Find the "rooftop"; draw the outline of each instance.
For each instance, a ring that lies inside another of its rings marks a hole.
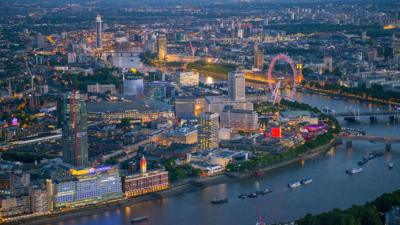
[[[111,101],[91,102],[87,103],[87,111],[90,113],[101,113],[110,112],[108,113],[122,112],[134,110],[141,112],[152,111],[152,112],[157,111],[171,111],[171,106],[165,103],[158,101],[146,99],[131,98],[131,99],[123,101]]]

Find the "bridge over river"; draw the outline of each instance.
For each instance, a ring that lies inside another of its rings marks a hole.
[[[375,143],[375,142],[384,143],[386,146],[386,150],[391,150],[391,145],[396,143],[400,143],[400,137],[377,136],[369,135],[353,135],[345,133],[341,133],[335,136],[337,140],[347,141],[346,142],[347,147],[352,147],[352,141],[367,141]]]

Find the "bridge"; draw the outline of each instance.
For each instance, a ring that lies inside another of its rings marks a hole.
[[[363,135],[354,135],[345,133],[341,133],[337,135],[334,137],[338,140],[342,140],[347,142],[346,143],[347,147],[352,147],[352,141],[366,141],[384,143],[386,146],[386,150],[391,150],[391,145],[393,144],[400,143],[400,136],[396,137],[390,136],[383,136]]]
[[[392,116],[398,115],[396,116],[400,115],[400,111],[392,111],[386,110],[388,111],[380,111],[372,112],[374,111],[364,112],[355,113],[351,112],[344,112],[335,113],[333,112],[327,114],[337,117],[343,117],[360,116],[387,116],[394,115]]]

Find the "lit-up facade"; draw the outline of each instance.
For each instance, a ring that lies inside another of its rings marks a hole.
[[[119,173],[118,168],[110,166],[102,166],[104,167],[91,168],[79,170],[70,170],[68,176],[58,179],[53,180],[53,194],[54,206],[55,208],[74,207],[100,203],[106,201],[119,198],[123,196],[122,192],[121,179]]]
[[[138,196],[153,192],[155,192],[167,189],[169,187],[168,172],[164,170],[156,170],[148,172],[143,173],[143,169],[141,173],[128,176],[122,177],[123,191],[126,198]]]

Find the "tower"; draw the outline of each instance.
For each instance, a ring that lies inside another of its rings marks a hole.
[[[330,72],[334,71],[333,70],[333,58],[329,56],[325,56],[327,57],[324,57],[324,64],[326,69]]]
[[[198,129],[198,135],[199,147],[203,150],[217,148],[218,146],[219,138],[219,114],[217,113],[206,112],[200,114]]]
[[[159,35],[157,39],[157,44],[158,60],[163,61],[166,59],[167,53],[167,39],[165,35]]]
[[[87,124],[87,114],[85,101],[81,97],[79,93],[75,91],[71,93],[66,93],[63,97],[61,112],[62,138],[63,160],[66,163],[73,165],[77,167],[88,166],[88,147]]]
[[[142,174],[145,174],[147,171],[147,162],[144,156],[145,155],[143,155],[140,161],[140,170]]]
[[[297,70],[297,83],[300,84],[303,80],[302,68],[302,64],[300,63],[299,62],[296,66]]]
[[[261,52],[259,48],[258,49],[258,45],[257,41],[254,45],[254,63],[253,68],[258,70],[261,71],[263,70],[264,64],[264,55],[262,51]]]
[[[230,98],[234,101],[244,101],[245,99],[245,79],[244,74],[243,72],[235,71],[234,72],[230,72],[228,75],[228,94]]]
[[[97,15],[96,20],[96,48],[102,48],[102,20],[100,15]]]

